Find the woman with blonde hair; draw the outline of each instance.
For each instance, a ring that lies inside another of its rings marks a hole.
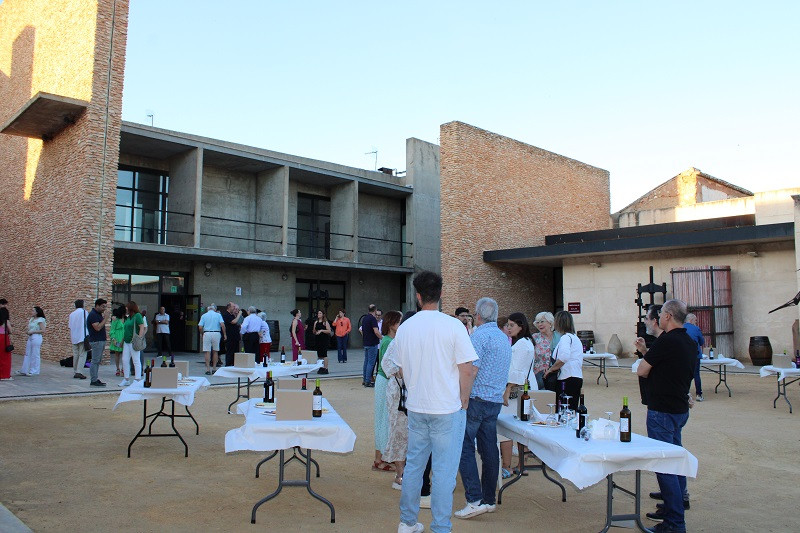
[[[544,374],[544,378],[553,373],[557,373],[558,379],[557,391],[564,390],[570,396],[569,405],[574,411],[578,406],[579,396],[583,381],[582,371],[583,355],[583,347],[581,341],[575,334],[573,316],[568,312],[563,310],[556,313],[554,323],[555,330],[562,335],[554,352],[554,362]]]
[[[533,333],[532,337],[535,347],[535,357],[533,369],[538,389],[545,390],[543,376],[550,365],[550,359],[555,348],[560,338],[560,334],[554,332],[553,326],[554,320],[553,314],[549,312],[541,312],[536,315],[533,325],[538,331]]]

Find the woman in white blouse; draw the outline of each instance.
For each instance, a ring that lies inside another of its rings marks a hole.
[[[28,326],[28,339],[26,345],[26,350],[23,363],[21,370],[16,373],[19,375],[28,376],[39,375],[40,371],[40,353],[42,341],[42,336],[46,328],[46,322],[44,313],[41,307],[35,306],[30,320]]]
[[[531,335],[530,329],[527,319],[523,313],[515,312],[510,315],[504,329],[511,336],[512,346],[512,356],[504,398],[503,406],[501,412],[517,415],[517,401],[509,402],[512,390],[519,389],[527,382],[535,385],[536,381],[532,371],[535,350]],[[504,479],[511,476],[512,441],[498,434],[501,452],[501,472]]]
[[[571,396],[569,403],[571,409],[577,409],[583,381],[582,371],[583,355],[583,349],[581,341],[575,334],[574,322],[571,314],[566,311],[559,311],[555,316],[554,329],[562,335],[554,351],[555,362],[545,373],[544,377],[555,372],[559,372],[557,394],[562,390],[562,384],[567,395]]]

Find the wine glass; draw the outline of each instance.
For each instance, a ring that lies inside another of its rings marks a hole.
[[[554,427],[558,425],[558,419],[555,412],[555,403],[547,403],[550,410],[549,414],[545,422],[549,426],[554,426]]]
[[[613,412],[608,411],[604,413],[606,413],[608,421],[605,426],[604,431],[604,435],[608,440],[613,440],[614,436],[614,430],[612,422],[612,418]]]
[[[565,394],[563,397],[564,401],[561,405],[561,418],[562,422],[567,423],[569,419],[571,411],[569,405],[569,400],[573,397]]]

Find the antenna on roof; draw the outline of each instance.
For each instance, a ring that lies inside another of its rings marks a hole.
[[[378,150],[375,148],[373,148],[373,150],[369,152],[365,153],[365,155],[370,155],[374,154],[375,157],[373,158],[375,159],[374,164],[374,170],[377,170],[377,158]]]
[[[154,120],[154,111],[150,109],[147,109],[146,111],[145,109],[146,115],[150,120],[151,124],[151,126],[155,125],[153,124]]]

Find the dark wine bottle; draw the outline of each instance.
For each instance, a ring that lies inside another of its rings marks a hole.
[[[268,372],[264,383],[264,387],[265,391],[264,396],[264,403],[275,403],[275,390],[274,381],[272,378],[272,372]]]
[[[588,410],[584,402],[584,395],[582,392],[580,395],[579,405],[577,410],[578,420],[578,426],[576,430],[576,437],[580,437],[581,430],[585,427],[588,414]]]
[[[171,368],[175,367],[174,356],[175,355],[170,355],[170,362],[168,366]]]
[[[302,378],[302,381],[301,390],[307,390],[307,383],[306,378]]]
[[[322,417],[322,400],[323,396],[320,387],[320,380],[318,377],[316,380],[316,387],[312,394],[313,396],[312,417]]]
[[[286,357],[285,348],[283,345],[281,348],[280,361],[281,363],[285,363],[286,361]]]
[[[166,361],[166,357],[164,354],[162,357],[162,363],[160,366],[165,368],[169,366],[168,365]]]
[[[529,419],[528,408],[529,404],[530,396],[528,392],[528,385],[527,381],[524,385],[523,392],[520,398],[519,403],[519,417],[521,421],[528,421]]]
[[[149,361],[145,361],[145,365],[144,375],[145,377],[143,386],[146,388],[150,388],[152,384],[151,379],[151,374],[152,370],[150,366]]]
[[[566,405],[567,403],[565,396],[566,396],[565,387],[566,386],[565,382],[561,382],[561,393],[557,396],[556,403],[556,413],[560,413],[562,405]]]
[[[628,398],[626,395],[623,399],[623,407],[620,413],[620,442],[631,442],[631,412],[628,406]]]

